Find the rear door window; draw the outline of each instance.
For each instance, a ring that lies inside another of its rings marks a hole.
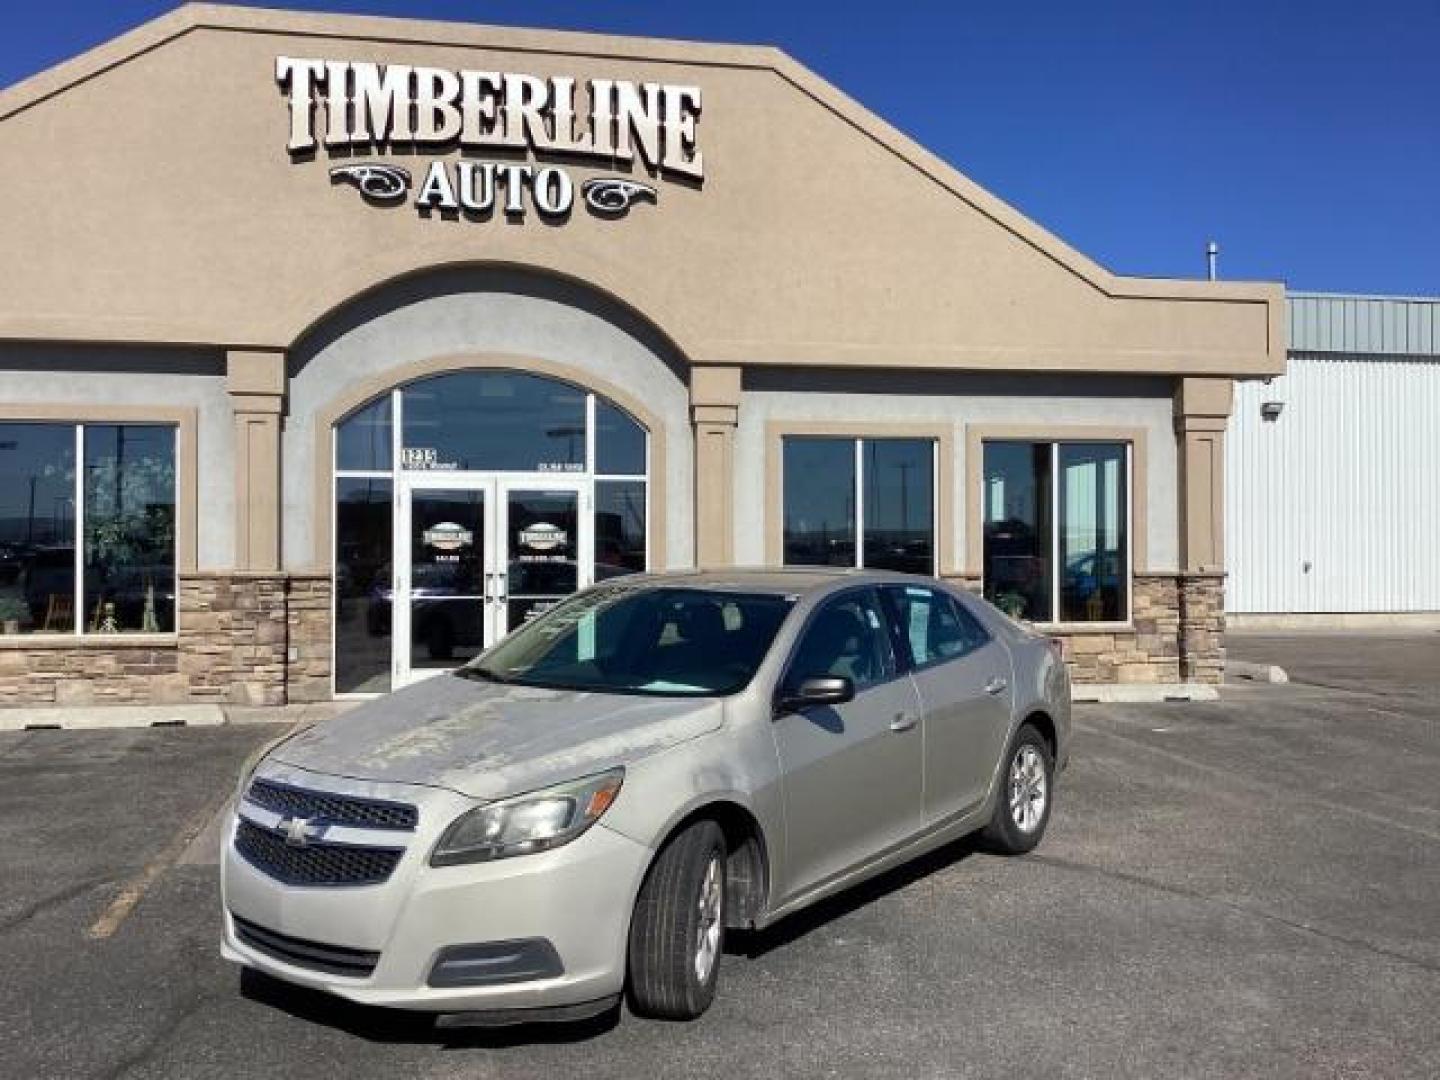
[[[990,640],[990,636],[973,616],[944,591],[920,586],[887,586],[886,596],[898,642],[907,651],[914,665],[919,668],[963,657],[979,649]]]

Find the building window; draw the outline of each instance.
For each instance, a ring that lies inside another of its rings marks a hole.
[[[1130,449],[1127,443],[994,441],[984,443],[983,521],[984,525],[983,587],[985,597],[1012,616],[1035,622],[1123,622],[1129,619],[1129,587]]]
[[[336,480],[335,537],[335,690],[340,693],[385,693],[391,689],[391,613],[392,595],[391,564],[393,516],[393,483],[388,477],[341,477]]]
[[[6,633],[167,633],[175,630],[176,566],[176,429],[175,425],[0,422],[0,628]]]
[[[859,566],[931,575],[935,572],[936,440],[791,436],[782,441],[783,529],[783,558],[786,565]]]
[[[587,472],[587,395],[584,390],[554,379],[512,371],[462,371],[426,378],[403,387],[403,445],[407,451],[433,455],[428,467],[470,471],[505,471],[577,473]]]

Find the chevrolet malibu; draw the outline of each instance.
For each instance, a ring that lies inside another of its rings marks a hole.
[[[1069,684],[1059,652],[979,599],[934,580],[890,573],[821,569],[687,572],[615,579],[570,598],[462,667],[287,737],[258,757],[241,778],[222,863],[223,956],[276,977],[364,1003],[431,1011],[454,1025],[585,1018],[614,1010],[624,994],[638,1014],[675,1019],[699,1017],[715,996],[726,929],[764,927],[819,899],[973,831],[1000,853],[1025,853],[1039,842],[1051,813],[1056,772],[1069,753]]]

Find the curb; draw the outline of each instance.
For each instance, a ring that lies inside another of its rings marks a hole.
[[[227,721],[220,705],[189,704],[169,706],[124,706],[62,707],[50,706],[0,709],[0,731],[49,730],[94,730],[166,727],[218,727]]]
[[[111,730],[165,727],[208,727],[265,724],[291,724],[323,720],[353,707],[356,702],[328,702],[316,704],[281,706],[224,706],[213,704],[87,706],[83,707],[47,706],[0,708],[0,732],[35,730]]]
[[[1152,684],[1072,684],[1071,701],[1077,703],[1153,703],[1215,701],[1219,699],[1219,690],[1215,685],[1195,683],[1162,683]]]
[[[1287,672],[1279,666],[1254,663],[1226,658],[1225,675],[1250,681],[1274,684],[1286,684],[1290,681]]]

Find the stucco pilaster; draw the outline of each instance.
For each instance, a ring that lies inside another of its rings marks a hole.
[[[235,569],[243,571],[278,571],[280,567],[281,505],[280,436],[286,377],[284,352],[232,350],[227,353],[227,385],[234,418],[236,488]]]
[[[692,368],[690,385],[692,421],[694,428],[695,462],[696,564],[701,567],[730,566],[734,561],[734,471],[735,443],[741,397],[741,368],[734,366]]]
[[[1233,380],[1213,378],[1183,378],[1177,380],[1174,399],[1176,433],[1179,444],[1180,518],[1180,565],[1184,572],[1216,573],[1224,571],[1224,437],[1231,406]]]

